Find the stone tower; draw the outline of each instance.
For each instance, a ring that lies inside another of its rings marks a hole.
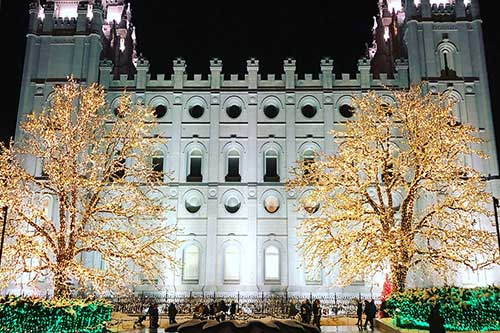
[[[471,124],[480,130],[480,135],[485,141],[480,148],[489,155],[489,159],[483,160],[475,156],[466,156],[464,162],[481,172],[488,180],[490,175],[499,175],[494,126],[491,106],[482,29],[478,0],[379,0],[380,13],[374,28],[374,45],[371,49],[372,74],[377,75],[381,72],[391,73],[394,61],[400,57],[407,59],[409,68],[409,80],[412,85],[427,81],[430,92],[446,94],[456,102],[454,112],[460,122]],[[483,272],[475,275],[464,276],[463,284],[492,280],[486,275],[494,273]],[[494,196],[498,196],[499,180],[490,180],[488,189]],[[489,221],[483,221],[481,227],[489,229]]]
[[[135,45],[135,30],[131,22],[130,8],[126,6],[123,0],[92,0],[88,1],[70,0],[58,0],[48,1],[43,5],[37,0],[32,0],[29,5],[29,24],[18,115],[18,125],[25,115],[35,110],[40,110],[48,100],[55,84],[66,82],[69,75],[86,85],[99,81],[99,63],[103,60],[110,60],[114,77],[118,77],[123,74],[128,75],[134,75],[136,71],[134,63],[136,58]],[[33,174],[40,175],[41,171],[40,161],[28,161],[26,165]],[[16,127],[16,137],[20,137],[19,127]]]

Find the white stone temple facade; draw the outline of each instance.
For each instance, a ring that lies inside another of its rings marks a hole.
[[[482,137],[486,140],[483,149],[492,158],[484,161],[472,158],[468,161],[485,175],[498,175],[497,157],[478,0],[382,0],[374,31],[374,42],[366,57],[359,60],[357,75],[333,74],[334,61],[328,58],[321,60],[321,73],[297,76],[295,59],[284,59],[282,73],[267,76],[259,74],[259,60],[248,59],[246,75],[224,73],[221,59],[211,59],[209,77],[186,75],[186,61],[177,58],[173,63],[173,75],[150,75],[148,60],[137,57],[135,50],[135,30],[130,21],[131,9],[121,0],[54,0],[42,5],[32,0],[18,121],[33,110],[40,110],[49,98],[54,85],[65,81],[70,74],[86,85],[97,81],[105,87],[112,112],[117,105],[120,94],[126,89],[136,101],[156,108],[157,134],[166,143],[158,147],[154,162],[157,167],[173,173],[173,180],[161,187],[177,210],[170,216],[182,229],[178,237],[184,241],[176,256],[185,264],[178,272],[170,272],[167,289],[176,291],[231,292],[283,291],[300,293],[340,291],[353,294],[374,292],[382,288],[383,278],[358,282],[344,289],[331,289],[331,278],[321,274],[308,274],[300,264],[301,259],[296,249],[296,226],[307,212],[297,211],[297,201],[304,193],[286,192],[285,185],[289,170],[297,160],[311,158],[319,151],[334,153],[336,146],[329,132],[352,117],[351,98],[371,89],[387,95],[386,87],[405,90],[413,83],[428,81],[430,91],[448,91],[458,102],[456,110],[460,120],[480,128]],[[499,270],[464,275],[461,282],[466,285],[499,283]],[[26,167],[34,174],[41,174],[41,161],[28,160]],[[498,187],[491,181],[489,191],[498,196]],[[484,227],[495,229],[490,221],[483,221]],[[89,264],[100,265],[89,258]]]

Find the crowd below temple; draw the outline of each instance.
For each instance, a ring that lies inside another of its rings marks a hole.
[[[248,319],[249,309],[244,306],[240,306],[234,299],[229,303],[222,299],[218,301],[201,302],[185,310],[181,304],[176,305],[172,302],[164,309],[169,319],[169,324],[173,324],[177,323],[176,319],[177,313],[192,313],[192,319],[224,321],[227,320]],[[329,309],[321,306],[320,300],[316,299],[312,302],[308,298],[299,303],[292,299],[288,305],[287,318],[299,321],[302,323],[314,325],[319,329],[321,325],[321,316],[333,314],[337,316],[338,308]],[[357,309],[356,313],[358,320],[357,327],[366,329],[369,323],[371,329],[375,328],[373,321],[376,316],[378,309],[373,299],[370,302],[365,299],[364,304],[357,300]],[[150,320],[150,328],[158,328],[160,312],[157,303],[152,303],[148,309],[146,314],[141,316],[135,323],[142,326],[142,322],[149,316]],[[364,313],[365,319],[364,325],[362,319]]]

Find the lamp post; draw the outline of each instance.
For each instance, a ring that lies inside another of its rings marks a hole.
[[[0,242],[0,267],[1,265],[2,258],[3,252],[3,248],[4,242],[5,232],[7,221],[7,216],[8,208],[9,207],[5,206],[3,208],[3,213],[2,230]]]
[[[495,224],[496,228],[499,251],[500,253],[500,230],[498,216],[498,208],[500,207],[499,203],[499,199],[493,196],[492,195],[495,220]],[[493,175],[489,175],[485,177],[482,178],[487,181],[492,180],[500,180],[500,175],[496,175],[492,176]]]
[[[495,197],[493,197],[493,204],[494,208],[495,222],[497,235],[497,239],[499,248],[499,253],[500,251],[500,230],[498,217],[498,213],[497,209],[499,206],[499,200]]]

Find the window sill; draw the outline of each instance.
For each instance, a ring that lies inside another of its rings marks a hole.
[[[186,177],[186,181],[189,182],[202,182],[202,176],[193,176],[189,175]]]
[[[269,176],[265,175],[264,178],[264,182],[280,182],[280,177],[278,176]]]
[[[231,176],[227,175],[225,178],[225,181],[228,182],[241,182],[241,176]]]

